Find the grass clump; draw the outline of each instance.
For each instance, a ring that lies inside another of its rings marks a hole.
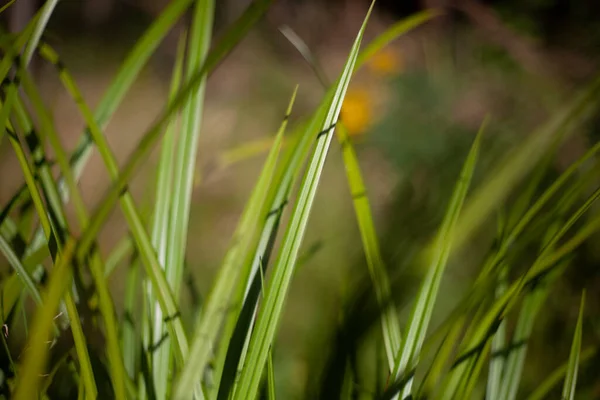
[[[475,179],[488,121],[483,121],[456,181],[438,232],[416,257],[423,276],[407,319],[401,319],[396,302],[394,271],[386,268],[358,158],[342,110],[352,75],[396,38],[440,14],[426,11],[401,21],[364,46],[362,42],[373,4],[366,15],[337,80],[328,82],[316,57],[290,29],[286,34],[315,71],[325,91],[314,113],[294,119],[295,89],[245,207],[220,268],[197,313],[193,329],[183,321],[180,300],[189,227],[192,192],[207,78],[268,9],[270,0],[257,0],[222,34],[213,41],[214,0],[173,0],[134,46],[95,110],[86,103],[74,79],[52,46],[40,39],[57,2],[49,0],[20,34],[2,34],[0,139],[7,138],[17,157],[26,183],[0,211],[0,250],[13,271],[1,281],[3,327],[19,323],[27,329],[23,348],[10,347],[3,336],[7,362],[4,385],[7,398],[28,399],[77,394],[78,398],[223,399],[277,398],[279,382],[274,353],[278,330],[295,272],[303,262],[302,246],[333,137],[340,147],[369,277],[351,290],[335,339],[320,371],[311,371],[314,387],[306,389],[308,396],[327,398],[457,398],[516,399],[536,319],[555,283],[573,263],[575,251],[600,229],[600,221],[594,207],[600,191],[590,191],[595,175],[580,173],[600,149],[597,144],[549,184],[543,180],[556,147],[596,109],[600,79],[591,82],[543,127],[530,135],[492,171]],[[192,12],[191,28],[180,36],[167,105],[143,135],[124,165],[120,168],[103,132],[144,65],[172,27],[190,7]],[[74,151],[69,153],[60,142],[52,116],[26,66],[35,51],[53,67],[87,125]],[[459,262],[467,242],[489,227],[495,213],[499,215],[492,245],[480,265],[477,276],[441,323],[431,324],[448,263]],[[584,291],[569,356],[529,397],[545,398],[563,382],[562,397],[574,399],[581,366],[597,354],[596,344],[585,347]],[[88,210],[77,185],[93,148],[97,150],[113,183],[95,210]],[[144,214],[129,191],[129,183],[157,145],[161,150],[152,212]],[[98,249],[99,233],[117,205],[123,211],[129,232],[106,261]],[[124,312],[116,308],[107,278],[126,255],[133,253],[126,276]],[[49,144],[61,174],[54,174],[44,144]],[[65,211],[68,204],[75,208],[76,224],[70,223]],[[365,347],[375,363],[357,355]],[[24,308],[26,298],[35,302],[33,311]],[[372,369],[372,379],[365,378],[364,369]],[[91,345],[99,337],[104,346]]]

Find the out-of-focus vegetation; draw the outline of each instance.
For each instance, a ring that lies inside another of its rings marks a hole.
[[[489,399],[598,398],[597,261],[598,129],[600,6],[593,0],[572,3],[567,0],[375,2],[369,15],[369,1],[213,0],[45,2],[18,1],[2,10],[0,141],[0,318],[2,323],[0,385],[4,398],[258,398],[484,398]]]

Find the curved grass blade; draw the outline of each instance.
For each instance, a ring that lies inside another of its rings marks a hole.
[[[194,182],[194,176],[202,119],[204,111],[204,101],[206,81],[206,74],[184,106],[181,119],[181,124],[175,156],[172,174],[171,206],[169,210],[169,221],[166,248],[167,252],[164,267],[166,278],[174,293],[179,293],[183,275],[184,261],[187,244],[188,225]],[[211,40],[215,5],[214,0],[200,0],[196,2],[192,25],[190,30],[185,81],[189,81],[197,70],[201,69],[206,60]],[[169,339],[155,352],[153,370],[156,394],[160,398],[165,398],[168,394],[168,385],[172,378],[170,374],[171,348]],[[164,332],[161,322],[163,316],[159,307],[155,307],[153,314],[154,322],[154,341],[160,340]]]
[[[478,154],[480,139],[486,124],[485,120],[466,159],[458,182],[455,187],[453,195],[438,235],[437,244],[432,262],[416,300],[408,325],[407,336],[400,352],[396,359],[396,364],[393,371],[393,375],[396,379],[406,370],[412,368],[419,358],[420,351],[425,338],[444,270],[453,244],[453,236],[456,224],[473,175]],[[411,395],[412,390],[412,381],[409,381],[405,386],[401,395],[401,399]]]
[[[583,315],[585,303],[585,289],[582,294],[578,318],[573,339],[569,360],[562,393],[562,399],[569,400],[574,400],[575,396],[575,392],[581,348],[582,334]]]
[[[273,179],[283,137],[297,92],[297,87],[293,94],[286,112],[286,116],[280,128],[273,146],[266,160],[262,171],[251,196],[246,206],[232,239],[232,244],[226,255],[201,315],[188,361],[185,366],[179,379],[174,398],[182,399],[193,389],[207,365],[216,339],[226,315],[229,310],[234,290],[239,279],[248,273],[243,271],[244,262],[254,251],[259,227],[266,219],[268,211],[265,201]],[[220,339],[228,341],[227,337]]]
[[[267,286],[264,303],[258,315],[256,326],[251,338],[245,363],[242,369],[238,386],[233,396],[234,400],[243,399],[254,399],[257,394],[260,381],[271,346],[273,342],[283,307],[284,300],[288,290],[312,206],[329,147],[342,104],[356,61],[363,34],[374,3],[373,1],[367,14],[353,46],[341,76],[336,86],[334,97],[322,125],[322,133],[316,137],[316,148],[312,156],[299,192],[298,200],[292,213],[290,222],[284,238],[279,257],[274,267],[273,274]]]
[[[566,374],[569,367],[570,360],[558,368],[532,393],[527,398],[527,400],[540,400],[547,399],[551,391],[563,378]],[[579,359],[579,365],[580,365],[588,361],[597,355],[598,351],[597,347],[593,346],[581,351]]]

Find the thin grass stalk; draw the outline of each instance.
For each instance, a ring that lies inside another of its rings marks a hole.
[[[562,394],[562,399],[569,400],[574,400],[578,371],[581,349],[583,317],[584,311],[586,290],[583,290],[579,311],[579,314],[573,338],[571,350],[567,369]]]

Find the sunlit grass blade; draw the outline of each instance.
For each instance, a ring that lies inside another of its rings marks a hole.
[[[573,400],[575,397],[575,392],[580,358],[582,335],[583,318],[585,302],[585,290],[584,290],[581,297],[581,301],[579,310],[579,314],[573,338],[569,360],[562,393],[562,399],[569,400]]]
[[[569,367],[570,360],[566,362],[566,363],[559,367],[542,382],[535,391],[530,394],[527,398],[527,400],[540,400],[547,399],[552,390],[565,376]],[[598,351],[597,347],[593,346],[581,351],[579,359],[579,365],[580,365],[590,360],[597,355]]]
[[[174,397],[183,399],[194,387],[200,379],[202,373],[207,365],[223,322],[234,292],[239,280],[249,275],[249,271],[244,271],[245,260],[254,253],[260,225],[264,224],[268,211],[265,202],[274,175],[283,137],[296,95],[295,90],[278,133],[272,149],[266,160],[262,171],[233,236],[231,246],[227,253],[213,285],[209,296],[200,317],[189,359],[181,374]],[[246,287],[246,282],[241,280],[242,287]],[[229,341],[229,337],[225,337],[220,340]]]
[[[35,26],[32,32],[31,37],[27,43],[26,47],[23,54],[23,66],[25,67],[29,64],[32,57],[36,49],[45,29],[48,22],[55,8],[58,3],[58,0],[46,0],[40,11],[39,16],[36,21]]]
[[[408,330],[406,338],[401,350],[396,359],[396,364],[392,373],[395,378],[402,374],[407,369],[412,368],[419,358],[420,351],[425,338],[439,288],[452,245],[453,236],[456,224],[473,175],[479,149],[480,138],[485,127],[485,120],[466,159],[458,182],[456,186],[437,238],[437,245],[434,251],[430,267],[417,297],[408,325]],[[409,380],[401,395],[402,399],[412,393],[412,384]]]
[[[188,222],[194,184],[194,176],[201,126],[204,110],[204,102],[206,75],[204,77],[189,98],[182,111],[181,123],[172,172],[171,204],[169,208],[169,221],[166,248],[166,259],[164,265],[166,278],[174,293],[179,293],[183,275],[185,253],[187,246]],[[205,64],[211,41],[214,15],[214,0],[200,0],[196,2],[188,40],[188,49],[185,82],[189,81],[198,70]],[[169,340],[153,354],[153,370],[156,394],[160,399],[168,396],[168,385],[172,378],[170,371],[171,354],[170,341]],[[159,307],[155,307],[153,314],[153,328],[154,341],[160,340],[164,331],[161,327],[162,314]]]
[[[371,12],[372,4],[355,41],[336,87],[334,96],[322,125],[322,132],[316,137],[316,147],[309,162],[307,171],[299,191],[298,199],[290,218],[290,222],[283,240],[279,256],[266,289],[264,302],[257,317],[256,326],[249,343],[247,357],[241,372],[237,388],[233,395],[233,399],[254,399],[257,395],[260,382],[281,315],[285,299],[292,277],[300,248],[320,178],[325,162],[328,150],[346,91],[350,81],[367,21]]]
[[[503,350],[507,344],[506,339],[506,325],[505,321],[502,321],[492,340],[491,351],[492,357],[490,358],[486,392],[486,400],[493,400],[502,399],[498,396],[501,389],[501,380],[505,367],[505,357],[500,356],[494,357],[493,355]],[[500,298],[505,293],[507,286],[507,266],[503,266],[498,279],[498,285],[496,291],[496,298]]]

